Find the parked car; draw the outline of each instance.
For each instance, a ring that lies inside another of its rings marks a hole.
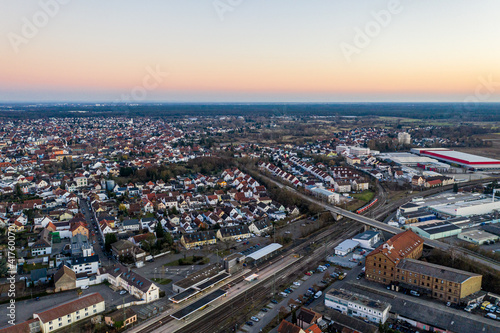
[[[293,282],[293,285],[298,286],[300,286],[300,283],[298,282]]]
[[[87,285],[85,285],[80,288],[83,290],[85,290],[89,288],[89,286]]]
[[[250,319],[253,321],[258,322],[260,319],[254,316],[253,315]]]
[[[276,304],[278,303],[277,300],[273,299],[272,298],[271,303]]]
[[[305,275],[309,276],[313,275],[309,272],[306,272]]]
[[[251,326],[255,325],[254,324],[253,322],[249,321],[248,322],[247,320],[246,325]]]
[[[124,295],[128,293],[127,292],[126,290],[122,290],[121,292],[120,290],[120,295]]]
[[[421,294],[416,291],[412,290],[410,290],[410,294],[414,296],[419,297],[420,295]]]
[[[266,308],[262,308],[261,311],[264,312],[268,312],[268,309]]]

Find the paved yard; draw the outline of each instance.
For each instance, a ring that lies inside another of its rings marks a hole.
[[[79,299],[76,290],[66,292],[53,294],[43,297],[41,297],[39,301],[33,299],[16,302],[16,322],[19,323],[27,320],[33,317],[33,313],[41,312],[69,301]],[[136,299],[132,296],[128,294],[122,296],[117,292],[113,292],[107,285],[99,285],[95,286],[90,286],[88,290],[83,290],[83,295],[87,295],[95,292],[99,292],[105,300],[106,308],[107,309],[120,304],[129,302]],[[7,307],[8,304],[2,304],[0,307],[0,328],[4,328],[8,326]]]

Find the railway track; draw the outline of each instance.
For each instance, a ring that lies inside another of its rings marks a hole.
[[[238,322],[243,322],[245,317],[249,318],[249,312],[253,311],[259,305],[264,305],[268,303],[264,299],[269,298],[273,290],[272,284],[273,277],[267,277],[261,284],[247,290],[246,294],[241,294],[225,304],[205,315],[194,322],[183,327],[182,331],[206,333],[215,333],[232,332]],[[276,287],[291,281],[296,275],[301,273],[324,256],[323,248],[318,248],[309,256],[295,265],[293,270],[288,270],[284,269],[283,273],[275,277],[274,283]],[[319,241],[328,236],[333,236],[335,240],[331,240],[325,245],[329,246],[341,239],[349,235],[353,235],[358,231],[356,225],[352,225],[351,228],[346,229],[336,230],[332,235],[332,232],[322,232],[314,238],[315,242]],[[252,305],[249,310],[242,309],[242,305],[246,304],[248,296],[251,298]],[[308,243],[300,245],[302,249],[310,245]]]

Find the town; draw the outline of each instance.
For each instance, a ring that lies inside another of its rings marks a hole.
[[[500,201],[497,197],[500,176],[495,127],[478,124],[432,124],[418,119],[404,123],[404,118],[351,116],[241,115],[166,116],[160,117],[91,116],[85,115],[19,119],[0,119],[0,286],[1,290],[0,333],[37,332],[315,332],[494,332],[500,331]],[[14,326],[9,316],[12,300],[16,308]],[[10,240],[15,239],[15,253],[9,251]],[[15,274],[14,288],[8,279]]]

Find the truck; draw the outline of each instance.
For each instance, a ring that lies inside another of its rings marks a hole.
[[[321,297],[322,293],[322,291],[318,291],[314,296],[315,299],[319,299],[317,298]]]

